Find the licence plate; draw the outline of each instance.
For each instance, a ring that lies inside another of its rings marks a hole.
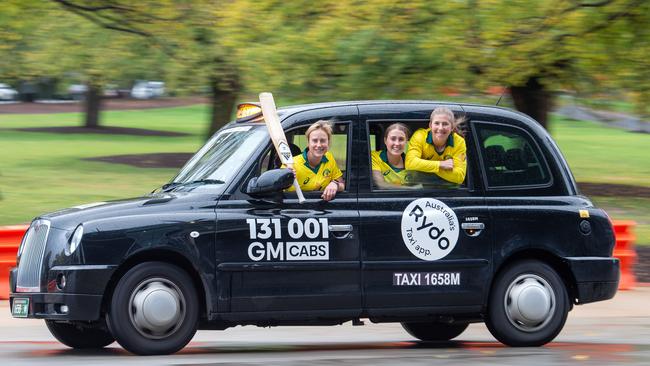
[[[28,316],[29,312],[29,298],[15,298],[13,302],[12,311],[12,316],[15,317],[21,317],[25,318]]]

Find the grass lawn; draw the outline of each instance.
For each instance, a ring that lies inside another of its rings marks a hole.
[[[650,187],[650,134],[635,133],[608,127],[598,123],[589,121],[572,121],[557,116],[553,116],[550,130],[567,160],[577,181],[582,182],[623,184]],[[590,196],[596,205],[605,209],[613,219],[630,219],[638,222],[635,230],[638,245],[650,245],[650,197],[608,197]]]
[[[568,161],[576,180],[580,182],[607,183],[627,184],[650,187],[650,134],[635,133],[604,126],[595,122],[585,121],[572,121],[557,116],[553,116],[550,129],[551,133]]]
[[[620,99],[620,97],[609,97],[605,99],[600,99],[596,97],[589,97],[587,98],[576,98],[572,100],[567,98],[564,99],[568,102],[575,103],[586,107],[591,108],[598,110],[602,110],[625,113],[633,114],[637,112],[634,103]]]
[[[185,132],[192,135],[181,137],[126,136],[91,134],[61,134],[12,131],[7,128],[29,127],[80,126],[82,117],[80,113],[25,115],[0,115],[0,225],[26,223],[39,214],[80,204],[142,195],[170,180],[178,169],[144,169],[127,165],[85,161],[80,158],[127,154],[173,152],[194,152],[203,144],[209,109],[204,105],[197,106],[129,111],[107,111],[102,114],[102,125]],[[594,122],[571,121],[553,115],[551,122],[551,132],[568,160],[576,179],[581,182],[629,184],[650,187],[650,135],[628,132],[603,126]],[[638,222],[636,230],[638,243],[650,245],[650,197],[638,198],[595,197],[591,197],[598,206],[605,208],[613,219],[632,219]]]
[[[142,195],[172,179],[178,169],[144,169],[127,165],[85,161],[80,158],[127,154],[170,152],[194,152],[202,145],[204,131],[207,127],[208,111],[206,106],[198,106],[132,111],[107,111],[102,114],[102,125],[186,132],[193,135],[180,137],[162,137],[86,134],[63,134],[11,131],[4,128],[59,126],[77,126],[81,124],[81,114],[73,113],[42,115],[0,115],[0,152],[3,158],[0,164],[0,225],[4,225],[29,222],[32,218],[42,213],[80,204]]]

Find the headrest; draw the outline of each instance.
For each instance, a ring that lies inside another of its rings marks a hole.
[[[512,148],[514,149],[509,149],[506,153],[505,167],[509,170],[523,170],[527,168],[527,164],[525,159],[523,150],[518,148]]]

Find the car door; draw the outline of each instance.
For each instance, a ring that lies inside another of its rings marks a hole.
[[[371,149],[379,149],[383,139],[381,132],[391,123],[401,122],[409,126],[413,133],[417,127],[427,128],[430,113],[436,105],[395,104],[380,109],[369,106],[360,109],[361,126],[366,130],[360,135],[368,139],[362,143],[368,150],[363,153],[359,165],[359,182],[360,240],[362,244],[362,272],[365,307],[371,317],[389,316],[398,308],[409,314],[431,313],[434,308],[439,313],[444,313],[445,308],[465,307],[468,311],[480,311],[487,289],[491,265],[492,239],[488,211],[483,198],[480,181],[474,178],[476,174],[476,160],[472,141],[466,141],[468,162],[467,177],[463,185],[454,187],[432,185],[417,189],[381,189],[373,187],[369,155]],[[451,105],[451,109],[458,114],[462,113],[460,107]]]
[[[515,120],[491,120],[485,118],[476,121],[473,132],[482,162],[487,204],[492,218],[494,236],[499,239],[495,243],[494,265],[498,267],[513,253],[533,249],[560,257],[573,255],[565,249],[574,247],[561,245],[557,243],[571,243],[576,246],[579,242],[574,236],[583,218],[577,213],[585,206],[578,200],[559,200],[558,197],[568,195],[568,189],[559,169],[549,149],[543,145],[548,143],[526,129],[524,124]]]
[[[356,118],[356,107],[347,114],[341,114],[340,108],[333,138],[336,159],[340,169],[347,173],[345,191],[339,192],[334,200],[325,203],[320,197],[321,192],[305,192],[306,202],[299,203],[295,193],[285,192],[283,201],[276,204],[253,199],[242,192],[248,178],[244,180],[243,185],[228,199],[222,199],[217,206],[218,233],[217,238],[217,276],[222,288],[218,289],[221,299],[229,299],[220,302],[220,310],[243,314],[249,312],[287,312],[284,316],[290,318],[316,313],[320,316],[358,316],[361,308],[361,288],[359,250],[358,214],[356,198],[356,178],[349,173],[356,168],[353,150],[353,123]],[[302,121],[297,130],[288,130],[287,135],[290,142],[301,144],[300,137],[313,118]],[[263,165],[268,163],[269,144],[260,160]],[[254,168],[250,177],[259,174],[259,169]]]

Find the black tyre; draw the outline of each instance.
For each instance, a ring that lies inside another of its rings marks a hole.
[[[489,330],[496,339],[509,346],[541,346],[551,341],[557,336],[564,326],[570,306],[565,284],[553,268],[543,262],[532,260],[526,260],[515,263],[507,268],[496,277],[490,296],[486,323]]]
[[[100,349],[116,341],[109,331],[98,327],[82,326],[69,323],[63,323],[50,320],[45,320],[46,326],[54,337],[60,342],[69,347],[77,349]]]
[[[460,335],[468,327],[469,323],[461,323],[451,324],[436,322],[419,322],[415,323],[401,323],[403,327],[410,335],[423,341],[448,341]]]
[[[132,353],[143,355],[154,355],[174,353],[183,348],[192,338],[196,332],[199,313],[199,306],[196,290],[191,279],[185,271],[171,264],[160,262],[146,262],[133,267],[119,281],[113,293],[107,319],[112,333],[120,345]]]

